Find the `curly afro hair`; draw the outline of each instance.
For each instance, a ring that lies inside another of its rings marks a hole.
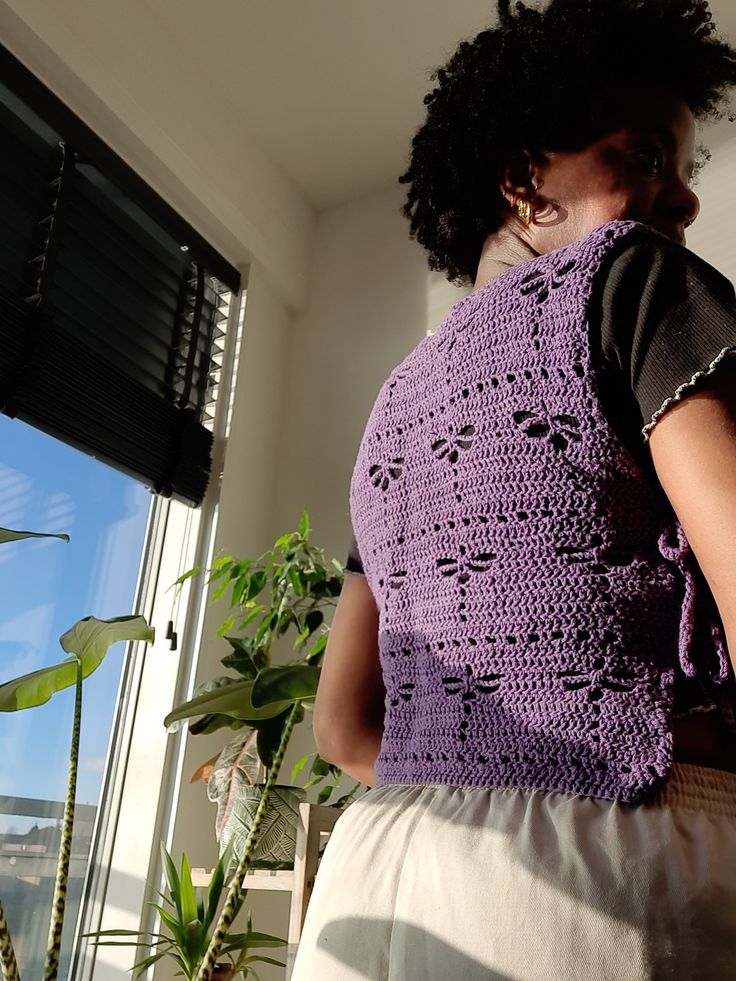
[[[722,119],[728,105],[729,89],[736,84],[736,49],[716,37],[707,0],[552,0],[543,11],[515,2],[515,16],[508,0],[497,0],[499,25],[461,43],[446,65],[430,75],[438,86],[425,97],[426,119],[413,138],[409,166],[398,182],[410,184],[403,214],[410,220],[411,234],[427,251],[430,269],[443,272],[455,284],[472,284],[485,238],[504,224],[511,210],[497,183],[490,179],[511,151],[525,146],[535,158],[547,150],[576,152],[603,136],[601,108],[607,94],[638,87],[654,87],[678,94],[685,100],[697,121]],[[708,151],[700,146],[696,172],[710,158]]]

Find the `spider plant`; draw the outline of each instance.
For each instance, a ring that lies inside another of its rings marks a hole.
[[[210,929],[218,908],[224,886],[230,848],[219,860],[215,867],[208,888],[194,887],[188,857],[183,853],[179,872],[168,850],[161,844],[162,861],[168,893],[159,893],[164,905],[150,901],[149,905],[156,909],[167,932],[140,932],[132,930],[107,930],[83,935],[97,938],[95,946],[144,946],[157,948],[155,952],[136,963],[132,969],[138,978],[158,961],[164,958],[173,959],[186,979],[195,979],[210,942]],[[271,948],[285,945],[287,940],[253,931],[250,913],[248,913],[246,932],[228,936],[219,954],[229,957],[230,965],[217,964],[219,971],[229,970],[233,974],[240,973],[245,980],[252,975],[259,981],[259,977],[253,965],[258,962],[284,967],[284,962],[250,952],[253,947]],[[245,896],[242,891],[235,906],[235,914],[239,911]],[[101,939],[114,937],[126,939]]]

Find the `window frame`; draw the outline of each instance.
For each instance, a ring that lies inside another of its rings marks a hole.
[[[133,962],[133,948],[97,947],[81,934],[108,929],[157,930],[157,917],[146,901],[155,899],[162,876],[159,841],[170,844],[182,772],[186,729],[169,736],[162,723],[168,708],[190,697],[193,687],[206,607],[206,592],[186,581],[178,597],[170,585],[184,572],[196,565],[205,568],[211,564],[217,526],[220,493],[234,391],[236,364],[243,326],[246,293],[244,288],[237,294],[231,292],[218,395],[213,423],[213,473],[202,505],[196,509],[172,499],[154,499],[139,576],[134,613],[143,614],[156,629],[156,641],[147,647],[138,643],[128,645],[109,746],[100,802],[71,960],[70,976],[81,981],[117,981]],[[176,654],[171,650],[170,625],[178,640]],[[247,269],[243,269],[241,282],[247,283]]]

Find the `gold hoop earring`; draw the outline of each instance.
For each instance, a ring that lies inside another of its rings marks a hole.
[[[531,204],[528,200],[522,199],[515,203],[515,207],[519,215],[526,225],[530,226],[532,223],[534,213]]]

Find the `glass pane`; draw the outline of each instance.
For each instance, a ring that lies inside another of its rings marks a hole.
[[[27,425],[0,415],[0,528],[70,534],[70,544],[53,539],[0,544],[0,683],[67,657],[57,638],[83,616],[103,618],[131,614],[152,496],[141,484]],[[52,901],[73,716],[74,691],[71,687],[37,708],[15,713],[0,713],[0,892],[23,977],[41,977]],[[74,932],[105,766],[126,647],[117,643],[96,672],[84,683],[76,817],[59,978],[67,976]]]

